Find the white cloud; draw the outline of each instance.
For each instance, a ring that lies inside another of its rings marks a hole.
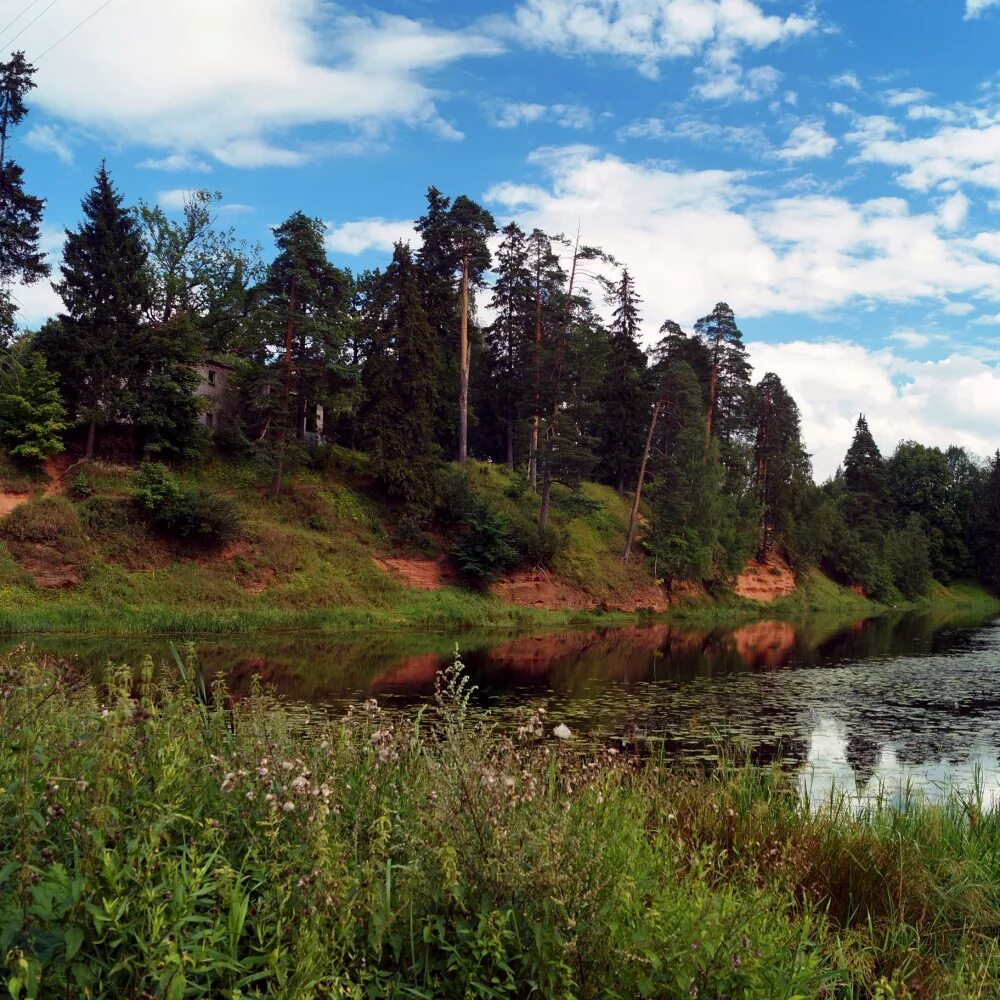
[[[978,455],[987,455],[999,445],[997,428],[1000,424],[1000,368],[993,362],[956,354],[935,362],[904,359],[891,350],[871,350],[855,343],[840,340],[823,342],[749,343],[748,350],[758,376],[768,370],[779,375],[800,406],[805,440],[814,457],[814,471],[821,480],[834,472],[849,447],[859,410],[864,410],[874,437],[885,455],[891,453],[900,440],[913,439],[935,446],[962,445]]]
[[[912,349],[920,349],[927,346],[931,343],[932,339],[930,335],[909,330],[900,330],[891,334],[889,339],[897,341],[906,347]]]
[[[950,316],[965,316],[974,311],[974,307],[971,303],[965,302],[958,301],[954,302],[948,302],[942,309],[943,313]]]
[[[679,169],[657,162],[629,162],[584,146],[539,150],[532,158],[546,176],[543,184],[500,183],[485,196],[500,210],[516,217],[527,228],[538,226],[549,232],[575,232],[579,222],[585,241],[601,244],[631,267],[644,300],[647,341],[667,317],[689,324],[723,296],[742,317],[803,313],[818,314],[852,304],[943,302],[949,298],[976,295],[990,302],[1000,301],[1000,264],[972,243],[942,230],[938,212],[914,212],[903,198],[879,198],[855,203],[833,195],[802,194],[786,197],[767,196],[750,187],[751,176],[741,171]]]
[[[705,64],[694,69],[696,81],[692,92],[703,99],[728,102],[741,101],[747,102],[755,101],[773,94],[778,88],[782,75],[777,69],[768,65],[744,69],[729,49],[719,47],[711,52]]]
[[[887,104],[892,107],[898,107],[916,104],[925,100],[930,96],[929,92],[919,88],[913,88],[909,89],[894,89],[887,91],[883,95]]]
[[[328,250],[354,256],[360,255],[371,250],[391,252],[395,243],[400,240],[409,243],[414,249],[420,244],[419,236],[414,229],[412,220],[388,220],[381,218],[371,218],[329,225],[326,240]]]
[[[167,211],[181,211],[191,201],[192,197],[196,192],[194,189],[172,189],[159,192],[156,196],[156,200],[159,206]]]
[[[930,134],[907,137],[898,122],[880,116],[856,117],[854,130],[845,137],[859,147],[854,159],[858,162],[877,163],[898,168],[897,180],[904,187],[918,191],[929,191],[936,188],[953,189],[959,184],[969,184],[1000,191],[1000,108],[989,112],[979,108],[956,107],[938,110],[924,104],[909,108],[909,119],[920,122],[929,121],[935,123]]]
[[[845,87],[857,91],[861,91],[861,83],[857,75],[852,72],[846,72],[831,78],[830,83],[834,86]]]
[[[837,146],[837,140],[827,133],[823,121],[810,121],[798,124],[792,131],[784,145],[775,155],[790,162],[810,158],[824,158],[830,155]]]
[[[636,119],[618,130],[617,137],[620,141],[635,139],[667,141],[680,139],[703,145],[739,146],[754,154],[763,154],[769,150],[770,144],[765,132],[761,127],[732,125],[688,116],[669,120],[661,118]]]
[[[513,102],[500,105],[494,112],[493,123],[496,127],[510,129],[526,124],[533,124],[544,121],[554,123],[563,127],[574,129],[588,129],[593,127],[593,114],[588,108],[578,105],[559,103],[550,105],[528,102]]]
[[[1000,0],[966,0],[965,15],[965,19],[973,19],[977,17],[988,8],[1000,3]]]
[[[939,213],[941,224],[946,230],[953,231],[959,229],[966,220],[970,204],[968,198],[959,190],[947,198],[939,207]]]
[[[24,137],[25,144],[30,148],[40,151],[53,153],[63,163],[69,165],[73,164],[73,155],[71,147],[62,130],[52,124],[34,125]]]
[[[146,158],[137,165],[143,169],[159,170],[169,172],[210,172],[212,167],[202,159],[182,153],[175,153],[159,158]]]
[[[765,14],[753,0],[522,0],[515,10],[512,33],[528,44],[566,54],[603,54],[619,57],[635,65],[643,75],[656,79],[662,62],[679,58],[693,58],[720,48],[730,54],[730,60],[740,48],[759,50],[815,32],[820,26],[814,17],[794,14],[786,17]]]
[[[168,3],[119,4],[86,23],[40,66],[33,102],[50,113],[109,136],[167,151],[143,162],[150,167],[174,169],[215,159],[234,166],[293,165],[337,148],[322,142],[306,147],[291,144],[287,134],[297,126],[326,124],[370,131],[396,122],[426,128],[454,137],[458,131],[443,121],[436,105],[438,95],[423,81],[427,73],[464,57],[493,55],[501,50],[498,41],[470,31],[449,31],[389,13],[360,16],[317,0],[172,0]],[[91,0],[63,0],[57,15],[41,17],[19,41],[30,56],[55,41],[65,24],[77,23],[94,10]]]

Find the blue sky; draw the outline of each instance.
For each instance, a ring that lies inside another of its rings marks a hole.
[[[15,141],[31,189],[47,198],[47,241],[57,259],[61,230],[77,221],[80,199],[103,156],[130,202],[141,198],[177,208],[187,190],[206,186],[225,195],[223,219],[270,252],[269,227],[298,208],[328,221],[331,258],[353,268],[379,264],[421,209],[428,184],[483,200],[502,222],[512,217],[554,231],[581,228],[585,240],[602,244],[632,269],[645,302],[647,340],[667,317],[689,324],[721,298],[734,306],[759,371],[775,369],[798,397],[818,474],[830,472],[845,449],[857,411],[864,408],[884,450],[908,436],[943,445],[955,440],[982,454],[1000,445],[1000,80],[995,55],[1000,35],[1000,0],[818,0],[497,0],[461,5],[441,0],[383,0],[373,5],[323,3],[319,0],[0,0],[0,49],[23,48],[39,67],[32,114]],[[23,321],[35,323],[57,306],[50,289],[19,289]]]

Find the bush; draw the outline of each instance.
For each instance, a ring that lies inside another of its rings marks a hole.
[[[160,463],[143,463],[137,474],[133,497],[137,505],[149,514],[157,527],[170,536],[209,545],[222,545],[238,535],[241,525],[239,513],[231,500],[204,492],[184,489],[174,475]]]
[[[463,521],[464,529],[452,545],[451,553],[461,572],[479,581],[488,581],[496,578],[519,562],[519,554],[512,544],[508,522],[484,500],[473,495],[473,501]]]
[[[82,543],[83,533],[79,518],[73,506],[63,498],[49,497],[28,502],[14,509],[4,520],[0,529],[5,537],[20,542],[65,545]]]
[[[81,500],[85,500],[93,496],[95,489],[90,479],[87,475],[85,471],[81,471],[73,477],[69,487],[69,493],[74,499]]]

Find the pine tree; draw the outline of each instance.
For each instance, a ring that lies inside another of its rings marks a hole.
[[[342,365],[342,349],[346,338],[352,289],[351,277],[328,262],[324,244],[325,224],[296,211],[274,233],[278,254],[267,270],[266,279],[259,292],[264,330],[264,346],[259,356],[263,364],[269,364],[273,352],[279,355],[280,385],[271,388],[282,401],[273,408],[270,435],[277,443],[271,490],[272,497],[280,494],[286,455],[291,438],[302,440],[308,429],[308,420],[318,404],[332,411],[346,384],[347,374]]]
[[[136,359],[141,357],[141,324],[149,300],[146,255],[136,219],[125,207],[103,163],[96,174],[95,185],[82,202],[84,220],[76,231],[67,231],[63,254],[62,280],[53,286],[63,299],[65,311],[57,321],[48,323],[39,334],[38,345],[52,368],[59,376],[74,416],[89,423],[86,455],[93,458],[97,425],[130,416],[129,396],[135,376]]]
[[[990,462],[979,495],[977,505],[975,544],[975,553],[980,577],[996,591],[1000,593],[1000,451],[997,451]]]
[[[862,413],[858,419],[853,440],[844,461],[844,512],[848,523],[858,534],[863,543],[870,546],[880,546],[886,529],[888,505],[885,462],[871,434],[865,417]]]
[[[634,480],[641,457],[648,415],[649,395],[646,385],[646,357],[639,345],[641,299],[636,292],[631,274],[625,268],[611,298],[614,309],[610,332],[610,351],[601,399],[602,409],[599,462],[603,474],[620,492],[624,494],[626,483]]]
[[[22,123],[28,112],[25,97],[35,85],[32,78],[36,69],[25,61],[24,52],[17,52],[6,62],[0,62],[0,344],[9,341],[14,331],[14,308],[10,289],[14,283],[31,284],[49,274],[49,267],[39,246],[43,200],[25,193],[23,169],[8,155],[13,129]]]
[[[708,350],[709,363],[706,410],[706,435],[720,440],[720,457],[727,470],[728,489],[738,492],[747,476],[747,447],[750,430],[750,366],[733,310],[725,303],[718,303],[710,314],[698,320],[694,329]]]
[[[497,409],[502,415],[504,439],[504,457],[509,468],[514,468],[516,426],[525,401],[530,391],[531,344],[534,322],[534,293],[532,277],[528,267],[528,248],[525,234],[517,224],[512,222],[503,228],[503,239],[498,249],[495,271],[496,275],[490,303],[495,317],[487,333],[493,379],[492,388],[497,400]]]
[[[408,246],[399,242],[384,277],[383,310],[374,333],[374,348],[364,370],[364,384],[371,403],[365,415],[365,433],[375,472],[390,496],[404,503],[410,524],[421,524],[433,510],[435,475],[439,452],[434,439],[434,420],[437,365],[437,342],[422,305],[419,275]]]
[[[654,556],[657,574],[669,584],[677,580],[706,580],[712,578],[717,545],[718,506],[721,477],[715,441],[705,448],[705,413],[700,386],[690,366],[684,360],[670,363],[664,373],[662,416],[657,448],[651,456],[653,477],[648,490],[650,514],[645,548]]]
[[[753,483],[760,512],[760,528],[756,555],[761,562],[766,561],[781,536],[787,552],[791,530],[791,519],[798,493],[810,477],[809,460],[802,443],[799,410],[794,400],[774,373],[767,373],[755,388],[756,428]]]

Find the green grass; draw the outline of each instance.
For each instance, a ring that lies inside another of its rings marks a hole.
[[[335,722],[275,703],[261,690],[231,706],[220,687],[207,705],[193,653],[171,679],[155,679],[151,660],[136,669],[110,668],[97,688],[63,664],[33,662],[23,650],[0,662],[0,982],[12,997],[236,997],[595,998],[924,998],[994,997],[1000,992],[1000,818],[974,796],[937,805],[877,802],[859,813],[843,800],[810,812],[783,772],[730,762],[708,774],[660,760],[642,762],[552,734],[558,720],[535,714],[510,733],[468,713],[462,673],[447,675],[436,704],[420,716],[392,717],[370,704]]]
[[[34,498],[0,523],[0,632],[212,633],[299,629],[516,627],[635,621],[635,614],[595,611],[553,612],[504,604],[484,593],[453,586],[432,593],[409,589],[375,566],[374,558],[395,554],[391,533],[397,514],[370,488],[364,458],[340,449],[331,471],[301,470],[291,477],[280,501],[268,501],[263,473],[251,465],[217,461],[179,474],[185,489],[216,491],[232,499],[243,517],[241,540],[219,551],[199,550],[159,536],[130,500],[132,469],[103,462],[78,466],[96,493],[83,500]],[[641,605],[655,585],[651,568],[639,555],[626,566],[620,559],[629,510],[627,502],[607,487],[585,483],[579,492],[554,487],[552,522],[560,543],[550,574],[599,606]],[[796,615],[817,610],[862,616],[882,610],[814,572],[793,597],[769,606],[727,595],[693,597],[672,607],[669,616],[699,624],[736,624],[757,618]],[[489,497],[518,530],[534,533],[539,501],[520,476],[502,466],[469,462],[471,486]],[[77,586],[53,590],[36,587],[27,566],[37,574],[51,565],[56,579],[67,566],[81,578]],[[933,593],[931,600],[946,604],[983,599],[983,594],[967,586]],[[429,536],[431,551],[401,553],[432,556],[447,547],[447,539]]]

